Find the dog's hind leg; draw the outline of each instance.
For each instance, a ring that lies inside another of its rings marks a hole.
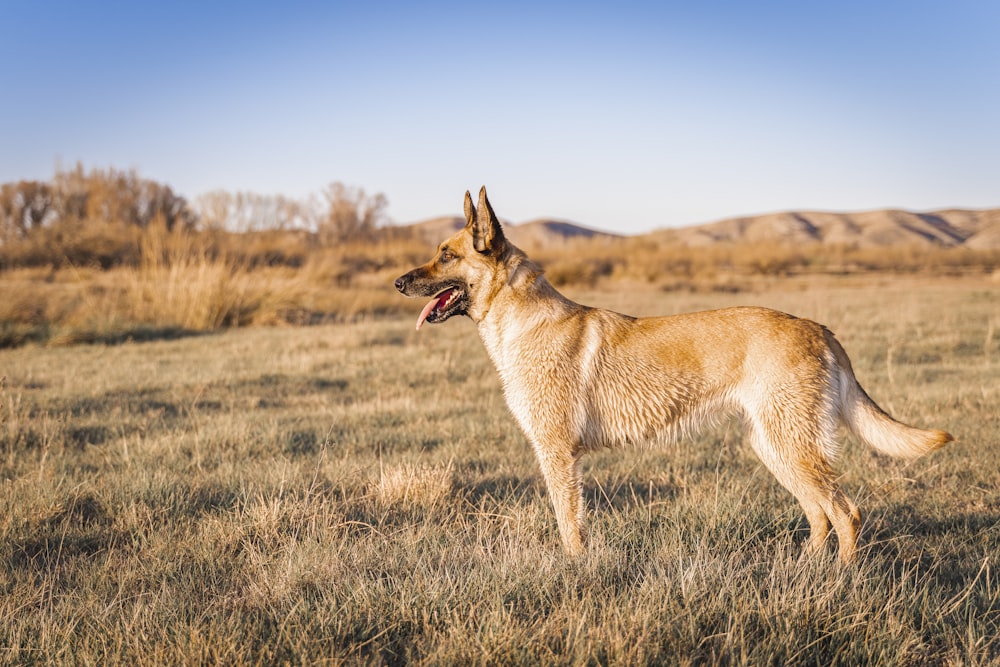
[[[551,501],[553,505],[564,549],[570,555],[575,556],[583,554],[586,535],[584,520],[585,516],[582,495],[582,482],[580,470],[580,457],[565,451],[554,451],[536,446],[535,450]]]
[[[834,437],[832,433],[825,433],[810,420],[796,419],[787,413],[780,414],[766,409],[749,420],[752,446],[761,460],[781,484],[794,495],[802,507],[810,526],[810,537],[805,547],[806,554],[821,550],[827,538],[831,524],[837,535],[840,560],[846,564],[855,559],[857,537],[860,525],[860,515],[855,505],[840,489],[831,466],[824,453],[828,449],[821,440]]]

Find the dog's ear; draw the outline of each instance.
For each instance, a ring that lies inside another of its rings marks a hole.
[[[468,227],[473,235],[475,249],[481,253],[499,251],[503,246],[505,239],[499,222],[487,198],[485,186],[480,191],[478,209],[473,207],[470,193],[466,192],[465,205],[465,213]]]
[[[475,223],[476,209],[474,208],[470,192],[466,190],[464,204],[464,211],[467,223],[467,227],[471,231],[474,227]]]

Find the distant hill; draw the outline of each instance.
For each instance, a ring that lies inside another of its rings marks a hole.
[[[924,244],[946,247],[962,246],[975,249],[1000,249],[1000,209],[950,209],[922,213],[893,209],[849,213],[794,211],[730,218],[710,223],[679,228],[659,229],[642,236],[695,247],[720,243],[839,244],[867,247]],[[503,222],[505,231],[514,244],[528,248],[557,247],[575,239],[614,239],[620,236],[591,229],[575,223],[553,219],[540,219],[518,224]],[[463,217],[455,216],[435,218],[410,225],[419,237],[435,246],[466,225]]]
[[[512,243],[518,246],[537,248],[563,245],[573,239],[617,238],[617,235],[602,232],[569,222],[551,219],[539,219],[519,224],[502,221],[505,233]],[[431,244],[436,245],[465,226],[466,222],[461,216],[435,218],[410,225],[419,238]]]
[[[429,245],[436,246],[459,230],[465,226],[466,222],[464,218],[457,216],[445,216],[443,217],[434,218],[404,226],[412,230],[418,238],[428,243]]]
[[[571,240],[584,239],[604,239],[621,238],[617,235],[599,231],[566,221],[549,219],[539,219],[519,224],[505,226],[505,233],[515,245],[526,247],[549,247],[562,245]]]
[[[810,212],[786,212],[725,219],[707,224],[652,232],[658,238],[668,237],[673,242],[693,246],[703,246],[723,242],[731,243],[830,244],[849,244],[861,247],[874,247],[907,244],[927,244],[945,247],[962,246],[981,249],[1000,247],[1000,209],[973,210],[953,209],[922,213],[891,209],[852,213]]]

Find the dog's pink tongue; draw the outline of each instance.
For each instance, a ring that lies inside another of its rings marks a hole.
[[[454,288],[450,288],[439,294],[426,305],[425,306],[418,317],[416,325],[416,329],[419,330],[426,319],[433,310],[437,307],[442,307],[447,303],[454,291]]]
[[[416,330],[419,330],[426,319],[430,313],[438,303],[438,298],[436,297],[426,304],[418,317],[416,324]]]

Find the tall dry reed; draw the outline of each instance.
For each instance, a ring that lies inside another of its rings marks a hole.
[[[159,228],[150,230],[140,241],[141,263],[136,269],[122,271],[123,302],[131,319],[159,326],[175,326],[198,331],[211,330],[226,326],[238,326],[250,323],[266,297],[255,285],[249,272],[239,261],[226,256],[211,256],[191,235]]]

